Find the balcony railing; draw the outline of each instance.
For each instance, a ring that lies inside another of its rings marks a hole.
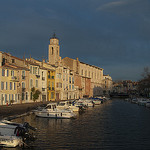
[[[22,76],[22,79],[25,80],[25,76]]]
[[[22,92],[25,92],[25,89],[27,88],[22,88]]]
[[[48,75],[49,80],[50,79],[54,79],[54,76],[52,76]]]
[[[36,75],[37,78],[40,78],[40,75]]]
[[[45,91],[45,88],[42,88],[42,91]]]

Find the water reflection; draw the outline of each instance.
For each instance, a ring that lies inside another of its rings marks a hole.
[[[142,150],[146,149],[150,147],[150,142],[149,144],[150,137],[149,132],[150,134],[150,121],[149,119],[150,115],[150,111],[146,109],[127,103],[122,100],[112,100],[100,105],[93,108],[88,108],[84,113],[78,114],[76,119],[55,119],[43,118],[35,117],[35,115],[25,116],[27,117],[19,118],[12,121],[24,123],[22,122],[29,122],[30,124],[38,129],[36,133],[37,140],[31,143],[30,142],[31,149],[39,150],[62,149],[91,149],[116,150],[137,149]]]

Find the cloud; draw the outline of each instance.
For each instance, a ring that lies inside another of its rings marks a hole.
[[[110,2],[105,4],[104,4],[97,8],[98,11],[104,10],[108,10],[115,7],[118,7],[126,5],[132,1],[127,0],[123,0],[125,1],[121,0],[119,1]]]

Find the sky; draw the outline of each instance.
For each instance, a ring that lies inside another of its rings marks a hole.
[[[27,58],[32,57],[39,60],[48,59],[48,50],[49,40],[55,31],[55,33],[60,42],[60,54],[62,58],[67,57],[75,59],[78,57],[80,61],[97,66],[104,69],[104,74],[109,74],[113,80],[128,80],[137,81],[143,77],[141,75],[145,67],[150,67],[150,0],[0,0],[0,51],[8,52],[14,56],[21,58],[24,56]]]

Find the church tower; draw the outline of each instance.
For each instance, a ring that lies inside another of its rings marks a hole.
[[[54,33],[52,38],[50,39],[49,50],[48,56],[49,64],[54,65],[56,65],[59,61],[60,60],[59,51],[60,50],[59,41],[57,37],[56,39],[56,34]]]

